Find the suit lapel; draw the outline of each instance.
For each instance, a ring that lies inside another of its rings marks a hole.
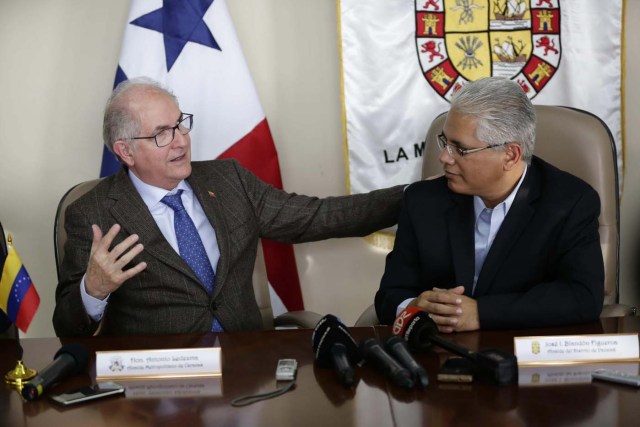
[[[115,201],[110,210],[112,214],[121,227],[130,234],[138,234],[147,254],[172,267],[195,281],[200,282],[197,277],[186,263],[164,238],[147,207],[128,177],[126,169],[122,168],[117,174],[108,196]]]
[[[451,236],[451,251],[454,267],[455,277],[458,284],[464,285],[466,295],[470,295],[473,286],[474,266],[475,259],[474,250],[474,238],[473,201],[472,197],[456,194],[452,194],[454,204],[447,218],[449,235]]]
[[[226,281],[226,277],[229,271],[229,264],[230,252],[227,226],[218,200],[216,196],[216,189],[211,180],[206,180],[199,172],[199,170],[195,164],[191,176],[187,179],[196,197],[200,203],[204,212],[215,231],[218,246],[220,253],[220,257],[217,265],[214,296],[218,295],[222,286]]]
[[[495,277],[507,258],[508,254],[519,239],[535,212],[533,203],[538,197],[540,193],[540,182],[537,168],[532,164],[528,169],[527,174],[518,192],[515,197],[514,201],[495,238],[488,253],[479,276],[475,293],[476,296],[486,294],[490,289]]]

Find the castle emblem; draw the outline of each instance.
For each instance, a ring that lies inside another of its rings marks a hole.
[[[560,0],[415,0],[415,33],[417,52],[423,75],[430,86],[443,98],[449,100],[455,91],[467,82],[490,76],[503,76],[517,81],[530,98],[536,97],[553,77],[560,64],[561,55],[560,30]]]

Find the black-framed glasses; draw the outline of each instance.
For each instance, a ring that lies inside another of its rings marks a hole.
[[[506,144],[493,145],[489,145],[485,147],[476,148],[470,149],[461,148],[453,144],[449,144],[446,137],[441,133],[437,135],[438,144],[441,150],[446,148],[449,155],[452,156],[456,153],[463,157],[463,156],[479,152],[487,149],[501,146]]]
[[[193,124],[193,114],[182,113],[181,118],[175,126],[163,129],[154,135],[146,137],[134,137],[133,140],[142,139],[154,139],[156,146],[159,148],[169,145],[174,140],[176,128],[183,135],[187,134],[191,131]]]

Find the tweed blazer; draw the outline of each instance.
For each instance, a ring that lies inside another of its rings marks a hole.
[[[552,326],[592,321],[599,318],[604,298],[604,269],[598,229],[600,206],[598,194],[585,182],[534,157],[515,199],[491,246],[479,275],[475,291],[472,296],[475,257],[474,244],[474,217],[473,196],[452,193],[445,178],[411,184],[406,190],[394,248],[387,258],[385,270],[375,302],[379,319],[386,324],[393,323],[399,303],[434,287],[447,288],[464,285],[466,295],[477,300],[481,329]]]
[[[253,291],[252,274],[260,238],[289,243],[307,242],[336,237],[362,236],[397,223],[403,187],[399,186],[364,194],[321,199],[284,192],[264,183],[234,160],[193,161],[192,175],[187,179],[215,231],[220,251],[214,295],[209,296],[195,274],[165,239],[124,168],[114,175],[101,181],[97,186],[68,207],[65,214],[65,226],[68,238],[58,286],[53,323],[57,336],[92,335],[99,325],[86,314],[80,294],[80,282],[86,271],[92,242],[91,224],[96,224],[105,232],[117,222],[122,228],[113,243],[114,246],[133,233],[138,234],[145,250],[131,262],[130,267],[142,261],[147,263],[146,269],[126,282],[110,296],[102,322],[101,333],[116,335],[200,332],[209,331],[214,314],[227,331],[262,329],[262,322]]]

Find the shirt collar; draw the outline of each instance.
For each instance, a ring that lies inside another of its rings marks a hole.
[[[162,198],[168,194],[175,194],[180,188],[185,192],[192,191],[188,183],[184,180],[180,181],[176,187],[170,191],[145,183],[132,172],[129,169],[128,174],[133,184],[150,211],[151,211],[158,206],[165,206],[161,201]]]
[[[523,173],[516,186],[504,201],[497,205],[494,209],[503,209],[505,217],[509,210],[522,183],[526,174],[529,166],[525,163],[525,169]],[[486,207],[482,199],[478,196],[474,196],[474,208],[475,220],[477,221],[479,216]]]

